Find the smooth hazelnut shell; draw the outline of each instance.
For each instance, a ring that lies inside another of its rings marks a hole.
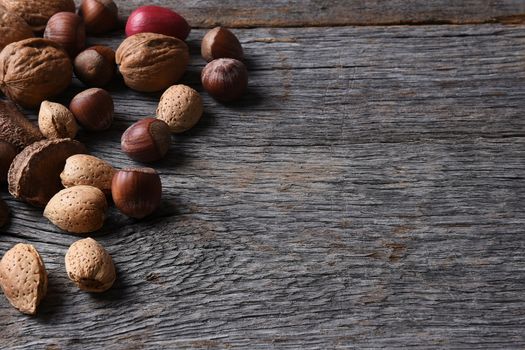
[[[116,70],[115,57],[115,52],[110,47],[104,46],[94,46],[89,48],[88,48],[77,55],[74,61],[74,72],[78,79],[88,86],[103,87],[109,84],[113,78]]]
[[[121,140],[121,149],[131,158],[137,161],[146,163],[158,161],[164,157],[169,149],[171,141],[171,134],[170,127],[162,120],[154,118],[145,118],[131,125],[123,134]]]
[[[117,171],[112,180],[112,197],[117,208],[126,215],[134,218],[141,219],[153,213],[159,206],[161,201],[162,189],[160,178],[156,171],[150,168],[140,168],[136,169],[125,169]]]
[[[227,58],[220,58],[212,61],[206,65],[201,74],[201,79],[203,86],[208,93],[217,100],[223,102],[231,102],[241,97],[247,89],[248,81],[248,74],[246,66],[239,60]]]
[[[79,15],[83,17],[86,26],[86,30],[89,34],[93,34],[97,35],[106,33],[116,28],[118,24],[118,9],[115,3],[111,0],[83,0],[79,8]]]
[[[4,141],[0,141],[0,183],[7,183],[7,174],[10,166],[17,153],[16,149],[13,145],[9,143]]]
[[[75,13],[69,12],[58,12],[49,19],[44,32],[44,38],[57,42],[63,47],[71,58],[75,57],[85,46],[86,37],[86,33],[83,19]]]
[[[208,32],[204,37],[201,44],[201,53],[203,58],[208,62],[220,58],[233,58],[242,61],[244,58],[243,49],[237,37],[229,30],[223,27],[216,27]]]
[[[99,88],[91,88],[76,95],[71,102],[69,108],[81,126],[82,126],[87,130],[94,131],[107,130],[111,125],[113,120],[114,108],[113,99],[107,91]]]
[[[181,40],[185,40],[188,36],[191,30],[191,28],[185,19],[177,13],[167,8],[156,6],[142,6],[132,12],[127,21],[125,30],[128,37],[136,34],[145,32],[162,34],[175,37]]]

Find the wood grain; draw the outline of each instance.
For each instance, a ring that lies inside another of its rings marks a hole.
[[[525,281],[524,230],[525,172],[525,28],[498,25],[446,26],[237,29],[248,59],[251,90],[241,102],[225,106],[216,103],[203,93],[206,115],[194,130],[175,138],[168,158],[155,166],[161,174],[165,192],[161,210],[143,222],[129,219],[112,209],[105,227],[94,235],[113,256],[118,270],[118,283],[108,292],[99,296],[81,292],[66,278],[64,252],[79,237],[63,233],[40,216],[42,212],[3,195],[14,212],[11,225],[1,233],[0,254],[19,241],[34,243],[48,267],[50,290],[37,317],[24,317],[0,298],[0,343],[8,349],[344,349],[516,349],[525,347]],[[108,132],[79,134],[93,154],[121,167],[137,165],[119,151],[119,135],[134,121],[154,113],[159,94],[141,94],[124,89],[121,82],[110,87],[118,112],[113,126]],[[183,81],[202,92],[198,76],[204,62],[198,56],[198,43],[205,31],[196,30],[189,36],[193,62]],[[116,48],[120,40],[100,39]]]
[[[121,16],[126,17],[138,6],[154,4],[171,8],[185,16],[193,27],[212,27],[218,25],[233,27],[283,27],[361,25],[422,24],[434,23],[463,24],[485,23],[490,22],[521,23],[525,22],[525,3],[521,0],[464,0],[460,1],[450,0],[365,0],[283,0],[271,1],[257,0],[253,1],[241,0],[230,1],[172,0],[135,0],[129,1],[117,0]]]

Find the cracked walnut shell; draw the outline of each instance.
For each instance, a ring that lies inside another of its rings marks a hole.
[[[0,0],[0,5],[22,17],[27,22],[34,32],[43,32],[47,22],[51,16],[58,12],[75,12],[75,4],[73,0]]]
[[[71,82],[73,69],[69,57],[59,44],[49,40],[40,38],[30,38],[7,45],[0,54],[0,89],[11,99],[24,107],[31,108],[39,107],[40,103],[50,97],[57,95],[67,88]]]
[[[152,33],[140,33],[129,37],[122,42],[116,52],[116,62],[127,86],[135,90],[145,92],[152,92],[164,90],[179,80],[184,73],[189,62],[189,50],[187,45],[183,41],[176,38],[160,34]]]

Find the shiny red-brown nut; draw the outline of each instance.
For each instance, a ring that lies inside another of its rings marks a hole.
[[[137,161],[146,163],[156,161],[162,159],[166,154],[170,146],[171,140],[171,131],[169,126],[162,120],[154,118],[145,118],[131,125],[123,134],[121,140],[121,148],[129,157]]]
[[[190,32],[191,28],[185,19],[177,13],[167,8],[156,6],[142,6],[133,11],[129,17],[126,24],[126,35],[131,36],[138,33],[142,33],[146,32],[162,34],[175,37],[185,41]]]
[[[106,33],[116,28],[118,24],[118,9],[115,3],[111,0],[83,0],[79,9],[79,15],[83,17],[86,27],[87,32],[90,34],[101,34]]]
[[[10,166],[17,153],[16,149],[13,145],[9,143],[4,141],[0,141],[0,183],[7,183],[7,174]]]
[[[91,131],[106,130],[111,126],[113,120],[114,110],[114,106],[112,97],[106,90],[98,88],[90,88],[76,95],[71,102],[69,108],[80,125],[86,129]]]
[[[244,58],[243,49],[237,37],[229,30],[223,27],[216,27],[208,32],[204,37],[201,44],[201,54],[204,59],[209,62],[215,59],[222,58],[231,58],[243,61]]]
[[[223,102],[229,102],[237,99],[241,97],[247,89],[248,81],[248,74],[246,66],[239,60],[227,58],[220,58],[212,61],[206,65],[201,74],[201,79],[203,86],[208,93],[217,100]]]
[[[74,13],[70,12],[58,12],[49,19],[44,32],[44,38],[57,42],[63,47],[71,58],[75,57],[85,46],[86,34],[84,23],[81,17]]]
[[[115,52],[110,47],[104,46],[93,46],[83,51],[77,55],[74,61],[74,71],[76,76],[85,84],[89,86],[102,87],[110,83],[116,71]]]
[[[155,211],[159,206],[161,201],[162,189],[161,181],[157,172],[151,168],[138,168],[136,169],[122,169],[115,174],[112,181],[112,197],[117,208],[123,213],[128,216],[139,219],[146,217]]]

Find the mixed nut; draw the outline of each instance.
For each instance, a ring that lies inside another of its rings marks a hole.
[[[98,45],[85,48],[87,35],[104,34],[117,28],[118,10],[113,0],[83,0],[76,14],[74,0],[0,0],[0,89],[11,101],[0,99],[0,183],[7,183],[10,194],[15,198],[37,207],[44,208],[43,216],[63,231],[78,234],[91,233],[102,228],[107,215],[109,203],[113,203],[118,210],[131,218],[142,219],[156,211],[161,204],[162,184],[158,172],[152,168],[116,169],[108,162],[88,154],[86,147],[74,139],[80,128],[90,132],[105,130],[111,127],[114,116],[114,104],[110,93],[104,89],[119,72],[128,87],[139,92],[163,92],[154,116],[141,119],[129,127],[121,137],[121,150],[132,159],[142,163],[153,163],[165,157],[170,147],[172,135],[192,129],[201,119],[204,109],[202,98],[195,89],[180,83],[190,61],[190,54],[186,40],[191,30],[187,21],[175,11],[157,6],[143,6],[133,11],[127,21],[125,30],[127,37],[114,52],[110,47]],[[237,37],[226,28],[217,27],[206,34],[202,41],[201,54],[207,63],[201,74],[202,87],[217,101],[228,102],[239,99],[247,89],[248,78],[243,49]],[[31,244],[17,244],[5,254],[0,263],[0,285],[11,304],[23,313],[34,314],[47,289],[47,272],[39,254]],[[99,243],[89,237],[72,244],[65,257],[67,275],[80,289],[91,292],[102,292],[110,288],[116,279],[115,268],[111,257]],[[88,88],[74,96],[67,107],[52,100],[67,89],[74,74]],[[26,108],[39,108],[37,127],[20,112],[15,103]],[[0,198],[0,228],[8,222],[9,209],[4,201]]]

